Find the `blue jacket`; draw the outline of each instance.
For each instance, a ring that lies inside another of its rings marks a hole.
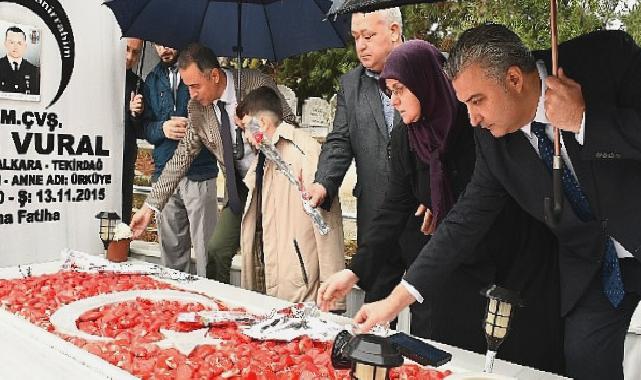
[[[190,98],[187,86],[181,80],[177,92],[177,98],[175,110],[173,96],[166,67],[159,63],[146,77],[144,89],[145,110],[143,123],[145,136],[148,142],[154,145],[153,157],[155,165],[153,179],[156,180],[161,173],[167,161],[172,157],[179,141],[166,138],[162,128],[163,123],[172,116],[188,116],[187,106]],[[218,173],[218,169],[214,156],[206,149],[202,149],[191,165],[186,175],[190,180],[201,181],[216,177]]]

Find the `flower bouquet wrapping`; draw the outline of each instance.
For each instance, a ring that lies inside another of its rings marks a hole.
[[[248,131],[253,135],[258,147],[263,153],[267,159],[273,162],[276,167],[289,181],[293,185],[299,190],[304,210],[312,219],[313,224],[316,226],[321,235],[326,235],[330,229],[323,219],[318,209],[311,206],[305,195],[301,181],[292,172],[288,163],[284,161],[280,154],[273,143],[265,138],[264,133],[261,131],[260,126],[254,117],[247,125]]]

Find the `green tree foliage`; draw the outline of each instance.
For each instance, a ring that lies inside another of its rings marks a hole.
[[[630,33],[637,43],[637,44],[641,44],[641,3],[636,3],[631,9],[622,16],[622,22],[625,27],[627,32]]]
[[[277,81],[293,89],[301,102],[306,98],[312,96],[321,96],[328,99],[339,89],[339,77],[357,65],[357,60],[353,45],[346,49],[328,49],[323,51],[304,54],[297,57],[287,59],[275,68]]]
[[[490,21],[505,24],[519,35],[527,46],[534,50],[548,48],[550,44],[549,0],[448,0],[441,3],[408,5],[402,8],[404,20],[404,34],[407,39],[424,39],[445,51],[449,50],[462,31],[484,22]],[[354,48],[347,49],[331,49],[326,51],[310,53],[298,57],[285,60],[276,67],[277,80],[291,87],[301,100],[311,96],[321,96],[327,99],[338,90],[338,78],[357,64]],[[585,33],[616,25],[616,21],[620,20],[623,27],[636,39],[637,43],[641,43],[641,7],[638,3],[628,9],[629,0],[558,0],[558,25],[559,43]]]
[[[484,0],[468,1],[458,0],[434,4],[420,4],[407,6],[403,9],[406,22],[406,36],[428,40],[443,50],[448,50],[456,40],[461,32],[482,22],[490,21],[504,24],[516,32],[530,49],[542,49],[550,46],[549,0]],[[558,33],[560,42],[594,30],[603,29],[619,16],[616,9],[621,0],[560,0],[558,8]]]

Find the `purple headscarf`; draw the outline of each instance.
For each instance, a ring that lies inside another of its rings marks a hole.
[[[449,137],[455,127],[458,110],[458,102],[451,84],[444,72],[442,67],[445,59],[438,49],[426,41],[412,40],[404,43],[393,50],[387,59],[379,81],[381,88],[386,89],[385,79],[396,79],[405,86],[418,98],[421,108],[421,116],[419,120],[407,125],[410,147],[416,153],[420,160],[429,165],[430,173],[431,210],[433,214],[433,228],[441,221],[450,209],[454,202],[449,180],[446,174],[444,160]]]

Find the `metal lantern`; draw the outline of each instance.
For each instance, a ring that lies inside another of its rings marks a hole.
[[[486,354],[485,371],[491,373],[493,369],[494,360],[499,347],[509,332],[510,324],[515,312],[516,307],[522,306],[522,302],[517,292],[515,292],[493,285],[480,293],[488,298],[488,304],[486,316],[483,323],[488,349]]]
[[[353,337],[347,330],[343,330],[338,333],[333,343],[331,355],[331,360],[333,368],[338,369],[347,369],[351,368],[351,360],[346,356],[345,352],[345,348],[349,342]]]
[[[114,235],[115,229],[117,222],[120,218],[118,214],[114,212],[106,212],[104,211],[97,214],[95,218],[100,220],[100,225],[99,234],[102,241],[104,245],[104,249],[106,250],[110,241],[112,241]]]
[[[387,338],[376,335],[368,334],[362,334],[353,336],[346,331],[343,331],[336,336],[332,352],[332,363],[335,368],[351,368],[350,377],[354,380],[386,380],[390,379],[389,372],[391,368],[398,367],[403,364],[403,357],[398,350]]]

